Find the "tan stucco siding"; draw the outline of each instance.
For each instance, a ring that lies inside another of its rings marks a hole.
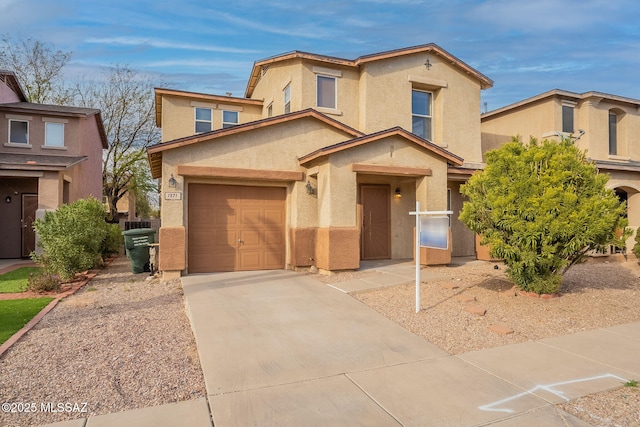
[[[367,133],[378,131],[398,125],[410,131],[412,127],[412,116],[411,93],[412,89],[429,91],[433,93],[432,117],[433,129],[433,142],[464,158],[466,162],[480,162],[480,84],[457,68],[443,61],[437,55],[428,55],[432,66],[428,71],[424,64],[426,57],[424,53],[391,60],[377,61],[365,65],[360,86],[360,129]]]
[[[250,98],[264,101],[264,110],[261,117],[267,117],[267,110],[269,105],[273,104],[273,116],[284,114],[284,90],[287,85],[290,85],[291,107],[290,112],[298,111],[302,109],[302,75],[303,65],[301,60],[297,59],[281,63],[271,64],[266,72],[258,82]]]
[[[195,107],[212,108],[212,130],[222,129],[222,112],[226,110],[239,112],[239,124],[250,122],[262,118],[262,106],[241,104],[235,101],[231,98],[227,101],[211,101],[199,99],[194,99],[184,96],[162,95],[162,141],[168,141],[188,136],[195,135]]]
[[[508,114],[502,114],[482,120],[482,149],[483,153],[493,149],[498,148],[505,143],[510,142],[513,136],[520,136],[522,141],[526,143],[533,137],[539,140],[543,139],[542,135],[556,131],[561,131],[561,104],[551,99],[547,99],[532,105],[525,109],[520,109],[512,111]]]

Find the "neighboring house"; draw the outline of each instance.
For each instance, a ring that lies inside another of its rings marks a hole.
[[[33,220],[44,216],[45,211],[57,209],[61,204],[72,202],[90,195],[100,200],[102,196],[102,150],[108,146],[99,110],[74,107],[29,103],[13,72],[0,71],[0,258],[14,258],[27,257],[35,248],[36,237],[32,227]]]
[[[525,143],[532,137],[542,140],[546,138],[572,137],[579,148],[587,151],[588,158],[594,161],[600,171],[610,175],[608,187],[615,190],[619,197],[628,203],[627,213],[630,227],[636,229],[640,224],[640,146],[637,142],[637,137],[640,133],[640,100],[596,92],[577,93],[561,90],[553,90],[481,115],[483,152],[500,146],[518,134]],[[628,247],[633,247],[633,237],[626,242]]]
[[[448,251],[425,250],[427,263],[448,263],[453,255],[475,255],[475,235],[456,219],[463,203],[458,186],[482,165],[480,114],[480,90],[492,87],[493,81],[433,43],[365,56],[352,60],[295,51],[256,62],[253,66],[244,98],[193,93],[167,89],[156,89],[156,120],[162,131],[162,142],[147,149],[153,177],[162,179],[162,226],[160,230],[160,268],[167,278],[198,272],[290,268],[314,266],[322,270],[358,269],[361,260],[413,258],[415,218],[409,215],[419,200],[423,210],[455,210],[452,220],[453,243]]]

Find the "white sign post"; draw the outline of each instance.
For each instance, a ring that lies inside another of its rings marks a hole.
[[[428,247],[438,249],[448,249],[449,245],[449,215],[453,214],[453,211],[420,211],[420,202],[416,200],[416,211],[408,214],[416,216],[416,234],[415,239],[416,245],[415,250],[416,272],[416,313],[420,312],[420,288],[421,284],[420,251],[420,247]],[[438,219],[446,219],[446,227],[442,227],[444,223]]]

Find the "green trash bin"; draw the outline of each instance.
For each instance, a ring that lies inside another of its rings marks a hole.
[[[154,239],[156,231],[154,229],[146,228],[141,228],[139,229],[133,229],[121,232],[123,233],[125,245],[125,252],[130,261],[132,272],[135,273],[150,272],[150,265],[149,244],[154,243]]]

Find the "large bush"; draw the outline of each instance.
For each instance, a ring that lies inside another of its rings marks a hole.
[[[489,244],[491,256],[504,260],[509,276],[521,290],[540,293],[557,293],[564,272],[573,265],[581,261],[588,252],[609,243],[619,244],[629,233],[619,233],[626,228],[625,207],[612,190],[606,189],[607,175],[599,174],[595,165],[586,159],[586,154],[567,139],[558,142],[546,141],[539,143],[533,138],[527,146],[516,138],[511,142],[486,154],[487,164],[484,170],[473,175],[460,191],[469,198],[464,205],[460,218],[469,228],[483,236],[483,244]]]
[[[106,210],[103,204],[91,197],[86,199],[79,200],[72,204],[59,207],[56,211],[46,212],[44,219],[39,219],[34,222],[34,228],[39,236],[38,244],[42,249],[40,256],[32,252],[32,258],[37,262],[42,263],[46,271],[58,275],[63,281],[72,278],[75,273],[92,268],[100,263],[105,240],[108,234],[108,230],[106,220]]]

